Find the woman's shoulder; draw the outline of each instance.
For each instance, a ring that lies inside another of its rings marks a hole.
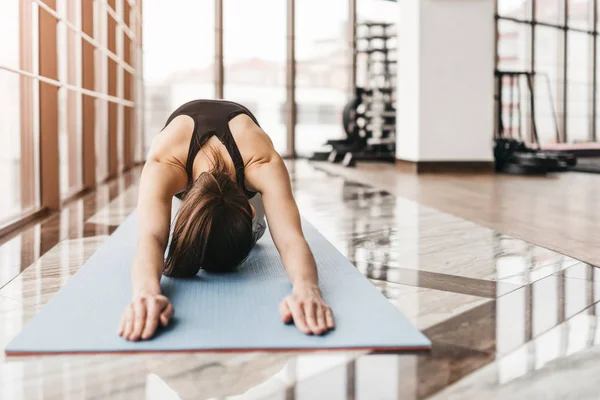
[[[238,147],[247,167],[257,163],[261,163],[272,158],[274,154],[277,154],[272,141],[268,134],[264,132],[261,128],[257,127],[256,128],[250,129],[243,134],[235,138]]]
[[[192,118],[186,115],[181,115],[176,117],[160,132],[152,139],[148,158],[153,158],[157,160],[167,160],[171,161],[176,160],[184,161],[187,156],[188,147],[194,128],[194,122]]]

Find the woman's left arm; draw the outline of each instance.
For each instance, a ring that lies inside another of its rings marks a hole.
[[[318,277],[316,263],[302,232],[300,216],[297,205],[293,197],[289,174],[284,162],[279,155],[275,153],[267,160],[249,168],[246,177],[251,186],[261,193],[270,232],[281,258],[288,277],[293,286],[292,294],[282,300],[279,307],[284,323],[294,322],[298,329],[307,334],[321,334],[334,328],[333,316],[329,307],[322,298],[318,283]]]

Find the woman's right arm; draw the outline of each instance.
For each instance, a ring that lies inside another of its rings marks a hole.
[[[138,239],[136,253],[132,266],[131,274],[132,282],[132,293],[134,297],[146,294],[160,294],[159,281],[163,267],[164,253],[168,242],[170,226],[172,198],[181,186],[176,183],[181,183],[181,177],[176,168],[154,160],[149,160],[144,167],[140,183],[138,203]]]
[[[168,299],[161,294],[160,279],[163,269],[164,255],[170,230],[172,197],[187,184],[187,175],[180,162],[160,156],[169,145],[164,139],[172,141],[172,137],[166,136],[164,130],[153,142],[151,150],[141,176],[138,199],[138,232],[136,253],[131,268],[132,300],[123,313],[118,334],[129,340],[148,339],[154,334],[159,324],[166,326],[173,313],[173,308]]]

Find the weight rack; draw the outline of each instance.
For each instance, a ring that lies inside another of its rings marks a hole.
[[[396,35],[394,24],[377,22],[364,22],[357,25],[357,61],[362,60],[366,73],[366,78],[364,82],[364,87],[360,90],[361,104],[356,114],[357,124],[359,128],[359,135],[367,139],[367,145],[378,153],[389,153],[393,156],[395,151],[396,89],[396,47],[395,43]]]

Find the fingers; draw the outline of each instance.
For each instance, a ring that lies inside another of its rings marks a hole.
[[[319,334],[320,333],[316,320],[316,311],[317,305],[312,302],[308,302],[304,304],[304,310],[306,317],[307,324],[310,329],[311,333],[315,334]]]
[[[287,304],[290,309],[292,313],[293,322],[300,331],[306,334],[308,334],[311,332],[306,322],[306,319],[304,311],[301,305],[295,302],[290,302],[292,301],[287,300]]]
[[[133,329],[134,311],[133,304],[130,304],[126,310],[125,313],[125,325],[123,333],[123,338],[128,339]]]
[[[141,334],[141,338],[145,340],[151,337],[154,333],[157,327],[159,321],[160,315],[160,306],[157,298],[151,298],[146,300],[147,309],[147,313],[144,328]]]
[[[127,308],[122,314],[118,330],[117,332],[119,336],[122,336],[124,332],[127,319]]]
[[[305,334],[316,334],[318,335],[326,333],[329,329],[334,329],[334,324],[332,312],[326,303],[319,299],[297,299],[295,294],[284,299],[279,305],[279,310],[283,322],[286,323],[292,320],[298,329]]]
[[[334,329],[335,326],[333,316],[331,309],[327,307],[325,311],[325,313],[326,325],[328,329]]]
[[[139,340],[143,331],[146,319],[146,313],[147,315],[146,306],[144,299],[138,299],[134,304],[134,309],[135,313],[133,329],[131,333],[128,338],[130,340]]]
[[[169,302],[166,307],[163,311],[160,316],[160,322],[163,327],[167,326],[174,312],[173,306]]]
[[[292,320],[292,313],[289,306],[288,307],[287,300],[285,299],[280,303],[279,307],[279,311],[281,315],[282,319],[283,322],[287,324],[291,322]]]
[[[316,307],[316,322],[318,331],[318,335],[326,332],[327,330],[325,318],[324,311],[325,306],[322,304],[317,304]]]
[[[313,334],[322,334],[327,331],[327,327],[325,319],[325,310],[326,306],[324,304],[312,302],[305,303],[304,311],[305,309],[307,323]]]
[[[152,337],[156,331],[159,323],[165,327],[174,313],[173,307],[166,297],[162,296],[152,296],[150,297],[142,297],[135,300],[128,306],[122,315],[120,324],[117,333],[125,339],[134,341],[141,339],[148,339]]]

